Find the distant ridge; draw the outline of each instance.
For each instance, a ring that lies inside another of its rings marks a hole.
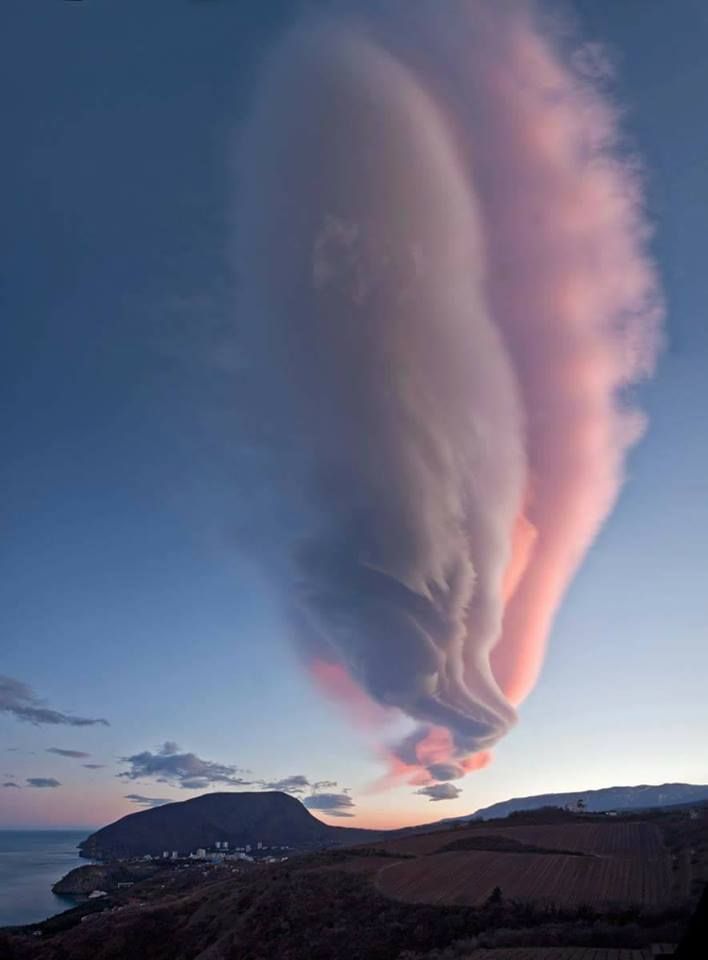
[[[625,811],[693,804],[708,801],[708,785],[696,785],[681,783],[668,783],[660,785],[618,786],[592,790],[545,794],[526,797],[509,799],[478,810],[474,813],[462,817],[448,818],[448,820],[469,820],[502,818],[519,811],[532,810],[547,806],[565,807],[574,805],[582,798],[585,808],[588,812]]]
[[[296,850],[303,850],[367,842],[381,834],[377,831],[329,826],[313,816],[298,799],[281,792],[241,792],[237,793],[210,793],[189,800],[167,804],[131,814],[96,831],[79,844],[81,856],[101,860],[120,859],[147,855],[160,856],[165,850],[185,855],[198,849],[211,847],[218,841],[228,841],[230,846],[256,845],[260,840],[265,846],[288,846]]]

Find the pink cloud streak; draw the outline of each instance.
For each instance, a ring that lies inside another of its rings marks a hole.
[[[646,253],[648,232],[642,205],[642,179],[633,160],[622,158],[617,109],[593,84],[563,61],[551,41],[538,33],[528,11],[501,17],[477,2],[468,8],[485,38],[470,80],[478,86],[480,134],[468,138],[473,180],[486,217],[490,303],[514,363],[525,410],[528,464],[527,535],[516,538],[512,562],[523,570],[507,600],[501,637],[491,656],[494,673],[510,700],[518,705],[536,684],[553,618],[568,585],[621,491],[626,453],[642,434],[643,419],[622,394],[629,386],[652,371],[658,349],[662,311],[656,272]]]

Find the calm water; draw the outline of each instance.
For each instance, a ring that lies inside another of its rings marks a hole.
[[[51,885],[74,867],[91,862],[79,859],[77,845],[90,831],[0,831],[0,926],[30,923],[45,919],[74,905],[72,899],[55,896],[51,891]]]

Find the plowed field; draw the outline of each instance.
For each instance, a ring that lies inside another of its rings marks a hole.
[[[573,823],[561,825],[475,828],[407,838],[386,846],[401,853],[417,854],[416,858],[384,866],[377,875],[377,885],[385,895],[410,902],[476,905],[483,903],[496,887],[500,887],[505,898],[549,902],[565,906],[639,903],[648,906],[659,906],[669,900],[671,879],[670,861],[657,828],[651,823]],[[483,849],[435,852],[470,835],[482,839],[486,832],[492,846],[494,837],[507,836],[550,852],[513,852]]]

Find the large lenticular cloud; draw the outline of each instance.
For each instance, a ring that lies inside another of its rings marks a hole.
[[[248,432],[248,452],[260,463],[269,570],[282,587],[314,672],[350,700],[396,708],[417,722],[415,732],[396,748],[396,765],[417,783],[451,780],[488,762],[488,750],[515,722],[515,709],[537,678],[551,621],[567,584],[617,495],[625,452],[639,434],[638,416],[626,408],[625,388],[652,367],[658,313],[655,275],[644,254],[645,235],[637,176],[617,155],[616,115],[588,79],[567,65],[522,4],[446,1],[362,6],[308,19],[283,40],[266,64],[241,150],[239,219],[240,315],[250,334],[252,395],[259,422]]]

